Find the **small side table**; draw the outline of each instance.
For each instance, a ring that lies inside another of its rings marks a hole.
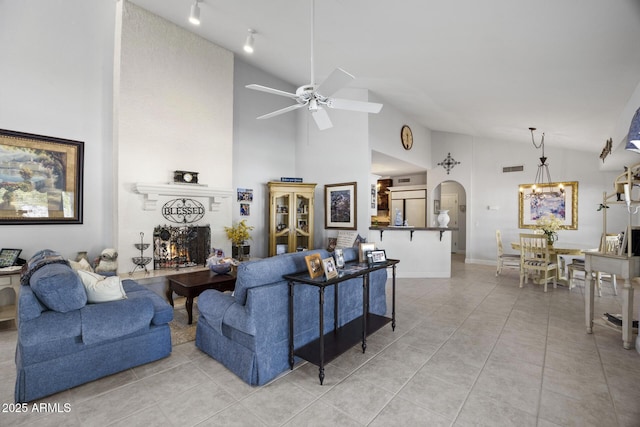
[[[20,286],[20,270],[16,270],[14,271],[0,271],[0,291],[5,288],[9,288],[13,289],[15,296],[15,304],[0,306],[0,321],[4,321],[15,320],[17,316],[17,309]]]
[[[170,304],[174,305],[172,293],[174,292],[179,295],[186,297],[186,302],[185,306],[188,314],[188,324],[192,324],[193,316],[192,317],[193,300],[205,290],[210,289],[214,289],[222,292],[235,290],[236,275],[226,274],[218,274],[214,273],[209,270],[200,271],[178,274],[167,276],[168,285],[167,298]]]

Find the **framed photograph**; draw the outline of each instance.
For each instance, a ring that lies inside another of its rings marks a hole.
[[[335,262],[337,268],[343,268],[345,264],[343,248],[336,248],[334,252]]]
[[[22,250],[20,249],[9,249],[3,248],[0,252],[0,268],[8,267],[13,266],[16,262]]]
[[[338,276],[338,272],[332,256],[322,260],[322,263],[325,275],[328,280],[334,278]]]
[[[240,215],[243,216],[250,216],[250,204],[246,203],[240,203]]]
[[[238,188],[237,191],[237,201],[240,202],[252,202],[253,200],[253,189],[248,189]]]
[[[374,250],[370,252],[371,258],[371,262],[374,264],[382,263],[386,262],[386,252],[383,250]]]
[[[375,250],[375,244],[373,243],[361,243],[359,246],[359,262],[367,262],[367,253],[371,252],[371,251]]]
[[[325,229],[357,229],[357,182],[346,183],[325,185]]]
[[[309,274],[311,278],[316,278],[322,276],[324,272],[323,268],[322,259],[319,253],[315,253],[310,255],[305,256],[305,260],[308,270]]]
[[[548,214],[552,214],[564,222],[560,229],[572,230],[576,230],[578,226],[578,182],[559,182],[549,184],[537,185],[537,187],[533,184],[524,184],[520,185],[519,198],[519,228],[537,228],[536,221],[540,218]],[[535,193],[539,196],[534,197]]]
[[[83,220],[83,142],[5,130],[0,130],[0,225],[9,224],[14,225],[37,224],[81,224]]]
[[[438,199],[434,200],[434,214],[438,214],[440,210],[440,200],[436,200]]]
[[[376,208],[377,198],[376,190],[376,186],[375,184],[371,184],[371,209],[375,209]]]

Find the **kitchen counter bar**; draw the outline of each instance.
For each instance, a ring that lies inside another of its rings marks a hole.
[[[369,230],[368,242],[375,243],[376,248],[385,249],[387,258],[402,259],[402,263],[397,266],[397,277],[406,278],[451,278],[451,231],[457,230],[453,228],[427,227],[378,227],[372,226]]]

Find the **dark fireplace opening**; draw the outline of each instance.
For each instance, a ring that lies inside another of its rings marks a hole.
[[[211,245],[211,233],[209,225],[203,226],[181,226],[159,225],[154,228],[153,238],[154,244],[154,269],[162,269],[186,267],[198,265],[206,265],[206,260],[209,256]]]

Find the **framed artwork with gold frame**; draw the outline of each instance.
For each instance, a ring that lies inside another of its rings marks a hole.
[[[537,228],[536,221],[540,218],[548,214],[552,214],[558,218],[563,222],[561,229],[570,230],[576,230],[578,227],[578,181],[571,182],[559,182],[547,184],[521,184],[519,187],[519,228]]]

